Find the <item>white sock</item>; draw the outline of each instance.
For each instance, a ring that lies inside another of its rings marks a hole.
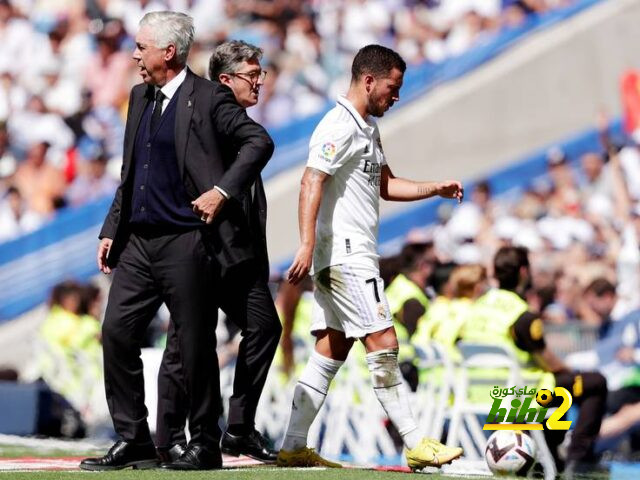
[[[405,446],[409,449],[416,447],[421,439],[418,429],[409,406],[408,392],[403,382],[397,359],[398,355],[398,348],[393,349],[386,349],[368,353],[366,358],[376,395],[387,415],[402,436]]]
[[[314,350],[303,372],[295,387],[291,413],[286,435],[283,442],[282,449],[288,451],[296,450],[307,446],[307,437],[309,429],[324,402],[331,382],[341,366],[344,362],[325,357]]]

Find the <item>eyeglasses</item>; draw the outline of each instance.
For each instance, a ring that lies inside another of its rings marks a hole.
[[[267,70],[256,70],[258,71],[245,72],[241,72],[231,73],[228,75],[239,77],[245,79],[246,75],[246,79],[253,84],[260,82],[264,82],[267,74]]]

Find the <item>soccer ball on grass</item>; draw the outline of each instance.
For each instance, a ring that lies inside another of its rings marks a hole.
[[[500,430],[495,432],[489,437],[485,451],[485,459],[490,470],[497,475],[510,475],[525,476],[535,462],[536,452],[536,447],[532,438],[528,435],[520,431],[506,430]]]

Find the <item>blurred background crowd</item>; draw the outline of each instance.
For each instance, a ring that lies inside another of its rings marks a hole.
[[[248,0],[233,1],[223,0],[0,0],[0,38],[5,48],[0,64],[0,243],[36,229],[63,207],[80,205],[114,192],[119,176],[124,125],[129,89],[140,80],[131,57],[138,20],[149,11],[168,9],[186,12],[195,18],[196,40],[188,63],[196,73],[205,76],[209,55],[217,44],[229,38],[240,38],[265,49],[263,64],[268,73],[259,104],[249,114],[269,128],[285,125],[322,110],[347,86],[352,55],[364,44],[381,43],[397,49],[409,63],[436,63],[458,55],[504,29],[515,28],[529,15],[567,4],[569,0]]]
[[[516,28],[530,16],[570,4],[571,0],[121,0],[0,0],[0,36],[6,52],[0,59],[0,243],[40,228],[60,210],[112,195],[117,186],[129,89],[140,80],[131,57],[138,20],[148,11],[169,9],[187,12],[195,18],[196,38],[189,63],[194,72],[205,75],[210,53],[218,42],[238,37],[265,49],[263,65],[268,72],[259,104],[248,113],[268,128],[280,127],[323,110],[347,86],[352,55],[364,44],[379,43],[395,48],[411,64],[437,63],[458,56],[505,29]],[[634,135],[640,114],[637,78],[629,78],[635,89],[629,96],[623,81],[622,102],[633,118],[624,139],[611,134],[605,114],[597,120],[601,146],[570,158],[560,147],[546,152],[547,173],[506,195],[494,196],[491,181],[478,181],[470,187],[463,205],[440,204],[437,223],[410,231],[400,254],[380,260],[387,286],[401,273],[426,293],[422,313],[414,323],[397,325],[406,331],[405,342],[420,347],[422,342],[439,340],[432,325],[453,312],[448,306],[460,299],[472,303],[491,282],[491,261],[496,250],[506,244],[528,248],[534,276],[527,301],[545,322],[549,345],[562,356],[584,350],[602,353],[600,364],[613,388],[630,387],[640,389],[640,135]],[[100,327],[103,305],[99,287],[69,281],[58,285],[52,290],[48,316],[40,328],[38,355],[24,380],[42,378],[89,422],[105,414],[101,380]],[[294,288],[274,273],[273,292],[285,329],[275,368],[286,379],[301,365],[306,351],[311,299],[308,287]],[[219,333],[221,365],[233,360],[237,331],[221,320]],[[149,331],[146,347],[162,347],[169,318],[163,309]],[[634,411],[624,428],[640,423],[640,410]]]

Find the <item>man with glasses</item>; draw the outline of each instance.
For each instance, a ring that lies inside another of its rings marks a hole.
[[[242,332],[235,372],[233,393],[229,402],[228,427],[222,439],[221,448],[223,453],[237,456],[241,454],[266,462],[275,462],[277,454],[255,427],[256,410],[279,340],[282,328],[268,288],[269,266],[266,243],[266,197],[262,181],[259,175],[255,182],[242,198],[242,203],[251,233],[251,239],[256,261],[223,277],[221,297],[221,308]],[[158,450],[164,461],[171,461],[179,456],[185,445],[186,394],[183,385],[179,346],[175,332],[170,325],[167,344],[158,378],[158,409],[156,439]],[[261,49],[241,41],[229,41],[218,46],[210,59],[209,74],[212,80],[231,89],[238,103],[245,108],[255,105],[258,101],[260,88],[267,73],[260,67]],[[221,145],[223,150],[234,146]]]

